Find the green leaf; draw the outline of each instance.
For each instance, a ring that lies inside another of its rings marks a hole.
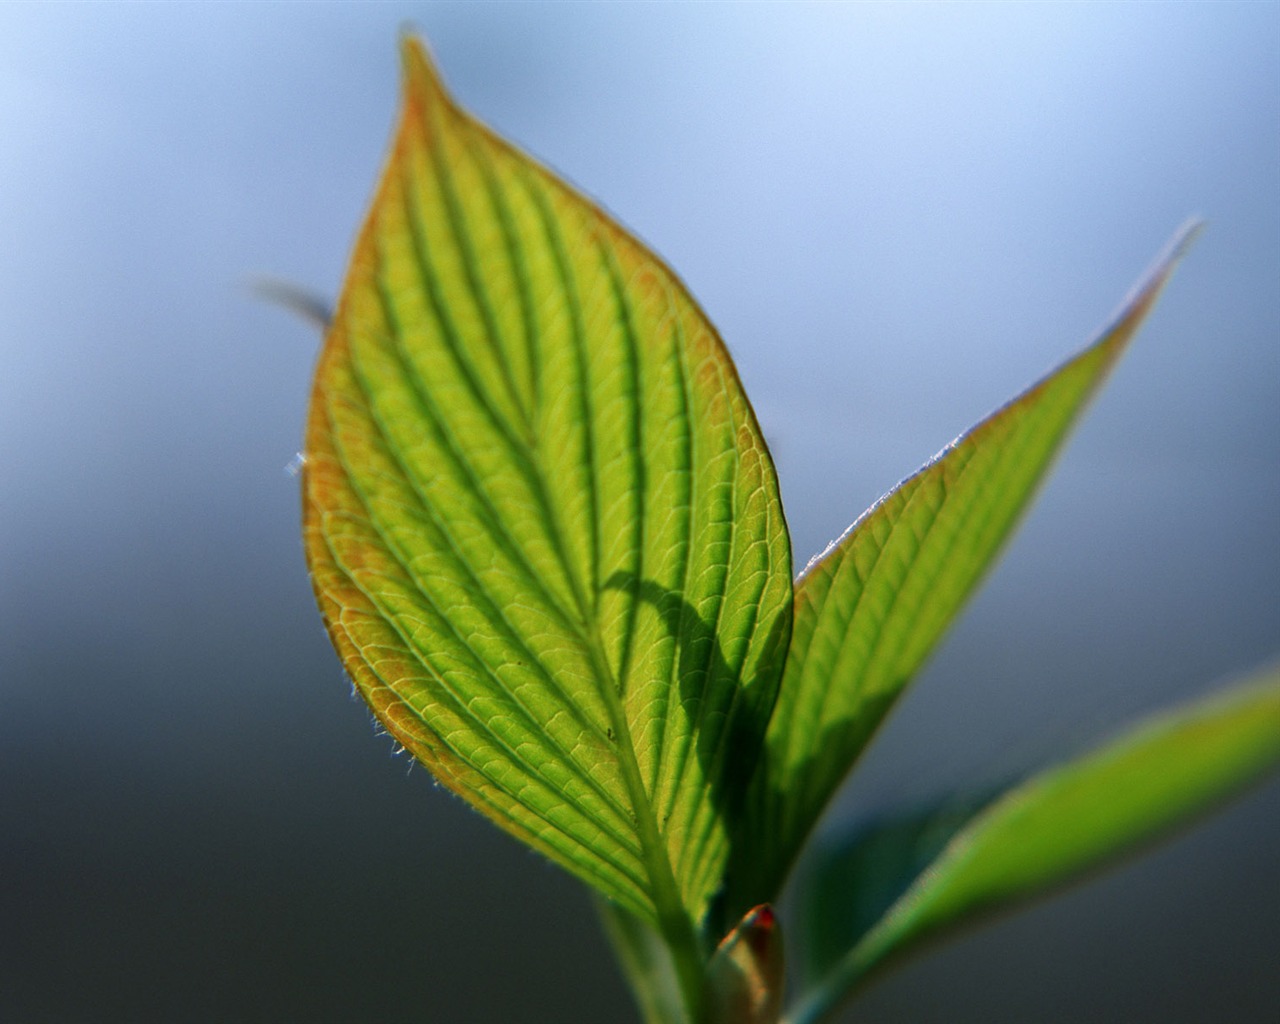
[[[1089,754],[1036,775],[976,812],[951,804],[881,830],[863,830],[829,852],[818,876],[823,895],[810,894],[811,909],[823,898],[825,922],[810,922],[810,932],[826,933],[820,941],[818,972],[823,975],[788,1019],[794,1024],[814,1021],[880,967],[940,933],[1062,885],[1168,832],[1243,790],[1280,765],[1280,666],[1271,666],[1244,683],[1150,720]],[[876,847],[887,844],[918,852],[934,849],[937,855],[916,858],[914,879],[892,879],[880,892],[896,896],[874,924],[859,916],[853,903],[843,936],[844,954],[837,959],[831,956],[840,889],[855,885],[854,874],[880,859]],[[848,872],[845,887],[825,888],[840,872]]]
[[[507,830],[567,868],[691,955],[694,929],[721,879],[732,818],[776,693],[791,620],[790,553],[772,463],[729,356],[713,328],[669,268],[596,206],[461,110],[446,93],[420,44],[406,40],[403,108],[388,162],[358,243],[317,371],[306,434],[304,536],[314,587],[330,635],[360,692],[388,731],[443,783]]]
[[[729,914],[775,898],[804,841],[831,796],[913,675],[920,667],[996,555],[1089,397],[1095,392],[1152,305],[1195,230],[1185,228],[1152,273],[1125,304],[1112,326],[1093,344],[965,434],[871,508],[803,572],[796,585],[794,625],[784,678],[766,739],[766,752],[753,780],[745,826],[730,864]]]
[[[998,794],[990,793],[954,796],[927,808],[878,816],[835,839],[821,841],[814,863],[799,886],[801,926],[803,930],[803,988],[814,986],[830,973],[860,937],[873,927],[946,847],[953,837]]]

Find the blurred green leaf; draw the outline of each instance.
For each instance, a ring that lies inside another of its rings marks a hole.
[[[806,895],[807,934],[819,936],[811,985],[788,1020],[793,1024],[813,1022],[868,977],[869,973],[943,932],[1062,885],[1168,832],[1243,790],[1280,764],[1280,666],[1272,666],[1241,684],[1145,722],[1093,752],[1034,776],[973,813],[957,802],[883,827],[860,830],[828,852],[814,879],[817,890]],[[854,894],[865,884],[875,904],[892,897],[877,920],[871,922]],[[910,880],[893,869],[910,862],[915,873]],[[843,933],[839,915],[847,910]]]
[[[791,592],[789,547],[772,462],[732,364],[714,329],[667,267],[593,204],[461,110],[446,93],[420,44],[407,40],[402,117],[319,362],[307,427],[304,491],[305,543],[317,598],[331,636],[356,685],[386,729],[451,790],[658,931],[687,963],[698,961],[694,929],[721,880],[731,816],[741,797],[775,695],[789,631]]]
[[[956,441],[860,517],[846,533],[808,566],[796,584],[794,624],[784,677],[766,739],[766,752],[753,781],[746,820],[730,864],[728,913],[775,899],[800,849],[827,802],[911,678],[921,666],[997,554],[1089,397],[1094,393],[1150,309],[1193,232],[1185,229],[1100,339]]]
[[[802,987],[814,985],[829,973],[860,937],[872,928],[945,848],[952,839],[997,793],[951,797],[931,807],[874,817],[836,840],[823,842],[799,892],[802,939]]]

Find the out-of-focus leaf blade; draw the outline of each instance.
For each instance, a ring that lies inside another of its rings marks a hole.
[[[877,968],[917,947],[920,943],[996,910],[1038,896],[1165,834],[1253,784],[1280,765],[1280,666],[1273,666],[1244,683],[1146,721],[1115,740],[1079,758],[1036,775],[1013,788],[967,820],[960,814],[939,852],[868,929],[865,920],[850,920],[845,954],[835,961],[828,950],[822,954],[824,972],[788,1019],[794,1024],[814,1021]],[[823,874],[829,878],[841,865],[855,872],[884,836],[865,830],[831,855]]]
[[[875,817],[833,841],[822,840],[812,868],[805,873],[801,890],[800,922],[803,938],[803,985],[813,985],[831,971],[861,936],[877,923],[965,825],[997,794],[991,793],[950,798],[931,807]]]
[[[744,831],[730,866],[730,913],[775,898],[800,848],[832,794],[904,688],[937,643],[998,552],[1075,421],[1148,312],[1193,232],[1185,229],[1098,340],[960,438],[877,503],[805,570],[796,585],[794,625],[784,677],[766,740],[766,752],[753,781]]]
[[[745,786],[741,764],[754,760],[780,675],[791,609],[789,548],[771,460],[730,360],[714,329],[667,267],[591,202],[477,122],[449,98],[419,43],[407,40],[403,115],[319,361],[306,434],[303,532],[315,590],[329,633],[357,687],[388,731],[455,793],[670,938],[698,921],[720,879],[728,844],[726,823]]]

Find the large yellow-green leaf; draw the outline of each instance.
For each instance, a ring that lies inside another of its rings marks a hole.
[[[722,874],[730,817],[745,785],[741,764],[754,762],[781,671],[791,611],[790,556],[773,466],[724,344],[672,272],[597,207],[469,116],[447,95],[420,44],[405,42],[404,109],[320,359],[307,426],[304,484],[305,542],[319,607],[348,672],[387,730],[454,792],[677,943],[688,943]]]
[[[1143,285],[1130,297],[1114,324],[1096,342],[964,435],[875,505],[804,571],[796,586],[793,633],[783,681],[766,740],[766,753],[753,782],[748,814],[730,866],[730,914],[774,898],[817,817],[902,690],[940,638],[997,553],[1074,422],[1151,307],[1190,236],[1185,230]]]
[[[1250,786],[1280,764],[1280,667],[1274,666],[1242,684],[1146,722],[1093,752],[1029,778],[982,807],[949,801],[934,812],[860,831],[828,852],[807,897],[811,986],[789,1019],[794,1024],[813,1022],[878,968],[942,932],[1061,885],[1161,835]]]

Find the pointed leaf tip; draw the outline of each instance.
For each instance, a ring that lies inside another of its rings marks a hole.
[[[402,70],[406,78],[429,78],[438,81],[440,77],[434,60],[425,42],[419,34],[410,30],[403,32],[399,42]]]
[[[1198,218],[1191,218],[1179,227],[1148,270],[1126,296],[1109,321],[1109,326],[1101,333],[1105,336],[1131,332],[1147,315],[1174,272],[1206,227],[1205,220]]]

